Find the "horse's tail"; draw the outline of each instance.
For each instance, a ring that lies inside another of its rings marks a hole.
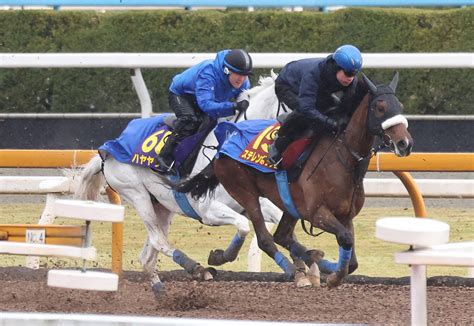
[[[100,192],[105,183],[105,178],[101,172],[102,168],[102,160],[100,156],[96,155],[86,164],[82,166],[79,175],[79,180],[74,193],[74,199],[98,201],[100,196]]]
[[[200,173],[194,176],[189,179],[184,180],[180,182],[173,187],[176,191],[184,193],[190,193],[192,197],[196,200],[206,196],[207,194],[211,195],[219,184],[219,182],[214,172],[213,167],[213,160]]]

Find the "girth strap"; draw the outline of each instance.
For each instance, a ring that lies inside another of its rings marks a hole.
[[[277,184],[278,189],[280,196],[287,211],[296,219],[301,219],[301,216],[296,207],[292,199],[289,187],[287,172],[286,170],[280,170],[275,173],[275,177]]]
[[[196,212],[190,204],[185,194],[177,191],[173,190],[173,195],[178,205],[185,215],[199,221],[203,220],[201,218]],[[178,175],[171,175],[173,176],[169,176],[169,179],[174,182],[178,182],[180,178],[179,177]]]

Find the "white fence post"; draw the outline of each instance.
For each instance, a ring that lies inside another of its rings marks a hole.
[[[151,117],[152,113],[152,104],[150,96],[147,88],[139,68],[132,69],[131,78],[139,99],[141,106],[141,117],[146,118]]]
[[[45,206],[39,221],[38,220],[38,225],[49,225],[54,224],[55,216],[53,211],[54,207],[54,203],[57,197],[57,196],[49,192],[46,196],[46,201]],[[26,267],[33,269],[38,269],[40,262],[40,257],[36,256],[26,256]]]

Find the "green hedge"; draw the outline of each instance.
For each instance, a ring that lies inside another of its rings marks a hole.
[[[214,52],[224,48],[244,48],[251,52],[332,52],[339,44],[350,43],[356,45],[364,52],[474,52],[474,7],[459,9],[430,10],[420,9],[347,9],[329,13],[322,13],[311,11],[292,13],[280,11],[258,11],[254,12],[236,11],[142,11],[97,13],[89,11],[0,11],[0,52],[193,52]],[[0,112],[139,112],[140,107],[127,69],[1,69],[0,74]],[[402,69],[398,93],[409,114],[472,114],[474,98],[472,69]],[[144,69],[143,74],[151,95],[155,111],[168,111],[166,96],[170,79],[180,70],[172,69]],[[365,70],[376,81],[387,82],[393,73],[391,69]],[[269,70],[257,70],[254,79],[261,74],[268,74]]]

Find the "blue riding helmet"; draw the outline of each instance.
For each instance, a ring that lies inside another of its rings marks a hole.
[[[242,75],[250,75],[252,72],[252,60],[249,54],[245,50],[239,49],[234,49],[227,53],[224,59],[224,72],[229,75],[231,71],[232,72]]]
[[[334,52],[332,56],[336,63],[346,74],[350,76],[354,75],[358,73],[362,67],[362,57],[360,51],[355,46],[349,45],[342,45]]]

